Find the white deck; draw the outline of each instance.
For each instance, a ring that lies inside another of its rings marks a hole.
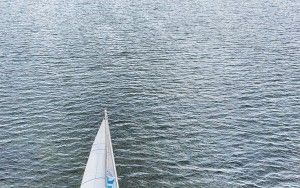
[[[99,129],[92,147],[88,160],[83,177],[82,181],[81,188],[109,188],[106,182],[108,177],[113,177],[115,180],[113,184],[112,188],[119,188],[118,181],[114,159],[111,140],[107,116],[105,111],[105,117],[102,122]]]

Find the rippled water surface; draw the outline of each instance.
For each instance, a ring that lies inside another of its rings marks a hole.
[[[199,0],[180,1],[130,0],[113,0],[109,1],[95,0],[19,0],[13,1],[1,0],[0,8],[0,187],[79,187],[91,146],[102,117],[103,108],[108,108],[117,167],[121,188],[208,187],[300,187],[300,54],[300,3],[295,0],[222,0],[217,1]]]

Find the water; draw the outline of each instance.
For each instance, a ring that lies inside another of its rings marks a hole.
[[[172,1],[144,0],[140,1],[50,0],[19,0],[15,1],[1,0],[0,5],[0,181],[0,187],[79,187],[89,152],[105,108],[108,109],[118,174],[121,188],[185,187],[300,187],[300,69],[299,65],[300,9],[299,1],[289,0],[210,1],[206,0]]]

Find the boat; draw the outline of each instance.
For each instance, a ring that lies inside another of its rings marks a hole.
[[[81,188],[119,188],[117,173],[115,163],[112,145],[109,127],[107,113],[105,109],[104,113],[104,117],[101,124],[94,141],[92,146],[86,166],[82,180]]]

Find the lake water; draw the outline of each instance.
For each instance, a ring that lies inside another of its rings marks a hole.
[[[107,107],[121,188],[242,187],[300,187],[300,15],[300,2],[295,0],[224,0],[212,1],[204,0],[172,1],[142,0],[113,0],[109,1],[93,0],[1,0],[0,5],[0,188],[17,187],[79,187],[92,143],[103,115],[103,110]]]

